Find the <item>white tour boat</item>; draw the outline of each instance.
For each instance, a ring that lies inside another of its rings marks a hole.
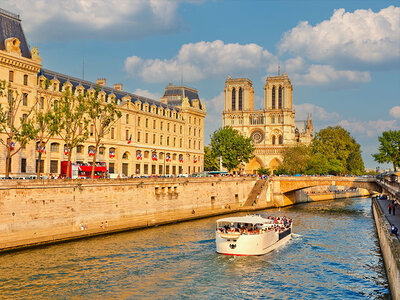
[[[292,220],[285,217],[269,217],[258,215],[246,215],[248,216],[236,217],[230,217],[217,220],[216,239],[216,249],[218,253],[229,255],[263,255],[275,249],[290,240],[292,231]]]

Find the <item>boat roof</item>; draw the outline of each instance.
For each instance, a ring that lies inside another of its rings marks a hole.
[[[238,223],[269,223],[273,221],[259,215],[246,215],[248,216],[236,217],[230,217],[217,220],[217,222],[221,222]]]

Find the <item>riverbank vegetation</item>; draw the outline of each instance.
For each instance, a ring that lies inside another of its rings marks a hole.
[[[400,130],[394,131],[396,130],[390,130],[382,133],[382,136],[379,136],[378,138],[380,145],[378,149],[379,153],[373,154],[374,160],[380,163],[392,163],[395,171],[400,167]]]
[[[283,164],[273,173],[278,174],[287,174],[292,175],[296,174],[319,175],[325,174],[338,175],[348,175],[346,174],[359,175],[364,174],[365,170],[361,154],[360,146],[347,130],[339,126],[330,126],[319,131],[315,136],[311,145],[297,145],[285,148],[283,152]]]

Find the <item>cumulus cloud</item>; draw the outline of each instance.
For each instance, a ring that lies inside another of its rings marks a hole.
[[[162,97],[161,96],[160,94],[151,92],[148,90],[137,88],[133,93],[137,95],[149,98],[154,100],[158,100]]]
[[[308,114],[311,113],[313,121],[323,121],[321,122],[337,121],[339,117],[339,114],[335,112],[330,112],[326,111],[323,107],[309,103],[302,103],[304,104],[294,105],[294,106],[296,113],[296,119],[306,119]]]
[[[222,91],[221,93],[214,97],[210,99],[202,99],[202,100],[205,104],[207,110],[207,114],[208,114],[212,112],[218,113],[221,118],[221,116],[224,106],[224,92]]]
[[[355,121],[343,120],[339,122],[339,125],[343,127],[351,132],[361,136],[375,136],[382,133],[384,131],[391,130],[395,130],[399,128],[396,120],[381,120],[359,121]]]
[[[179,79],[182,75],[186,81],[191,82],[198,81],[206,78],[210,76],[221,75],[225,76],[231,73],[242,74],[249,71],[259,70],[261,66],[265,68],[273,57],[269,52],[258,45],[252,43],[243,45],[236,43],[225,44],[222,40],[217,40],[212,42],[200,41],[202,42],[185,44],[181,47],[177,55],[170,59],[143,59],[137,56],[132,56],[125,59],[125,70],[133,77],[139,77],[148,82],[164,82],[173,79]]]
[[[397,119],[400,119],[400,106],[394,106],[389,112],[391,116]]]
[[[365,83],[371,81],[370,72],[365,72],[349,70],[337,70],[331,66],[327,65],[311,65],[306,71],[305,73],[294,73],[291,77],[296,85],[317,86],[321,86],[348,87],[352,87],[356,86],[361,83]]]
[[[42,0],[38,1],[22,0],[7,1],[0,0],[0,6],[15,13],[20,14],[24,25],[24,30],[35,40],[61,40],[82,38],[121,39],[140,38],[152,34],[173,32],[179,29],[183,23],[183,19],[178,12],[179,3],[185,0],[126,0],[122,1],[114,0],[101,1],[93,0],[78,0],[62,1]],[[186,2],[199,2],[194,0]]]
[[[370,10],[360,9],[353,12],[347,12],[343,9],[335,10],[331,18],[314,26],[310,25],[307,21],[302,22],[294,28],[284,34],[278,46],[281,53],[287,52],[297,55],[304,55],[311,60],[333,64],[342,67],[346,65],[354,67],[367,68],[374,65],[379,66],[393,64],[399,65],[400,51],[399,52],[400,36],[400,7],[389,6],[377,12]]]

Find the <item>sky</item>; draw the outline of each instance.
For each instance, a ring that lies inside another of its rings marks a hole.
[[[234,78],[248,78],[252,80],[255,92],[255,109],[262,109],[265,77],[277,75],[279,65],[281,72],[286,72],[293,85],[293,98],[297,120],[305,119],[308,113],[312,113],[315,132],[328,126],[339,125],[347,129],[360,145],[366,167],[375,169],[378,165],[372,158],[371,153],[377,153],[378,137],[385,130],[400,130],[400,9],[398,1],[354,0],[339,1],[263,0],[106,0],[102,1],[86,0],[53,1],[49,0],[0,0],[0,7],[20,15],[25,33],[31,48],[38,45],[43,67],[57,72],[95,82],[97,78],[106,78],[108,86],[123,82],[124,90],[158,100],[169,83],[185,85],[196,88],[207,109],[205,124],[205,144],[209,143],[211,134],[222,126],[223,92],[226,78],[230,75]],[[382,169],[388,165],[379,165]]]

